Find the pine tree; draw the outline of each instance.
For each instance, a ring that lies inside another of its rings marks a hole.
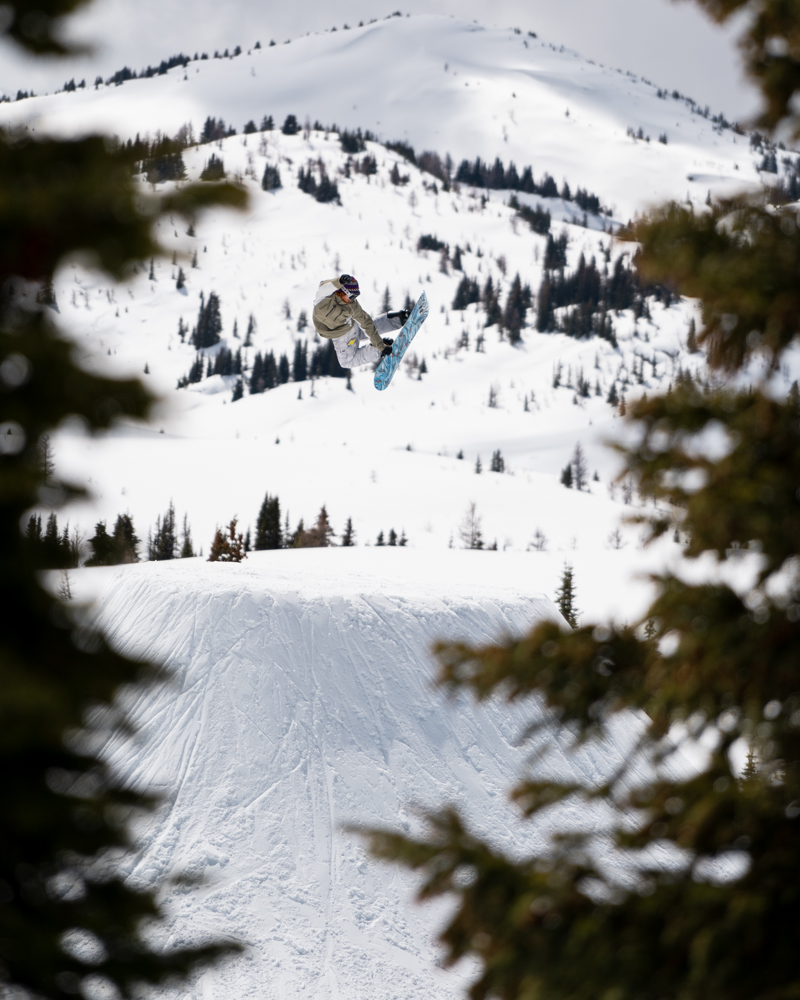
[[[556,603],[562,615],[574,630],[578,627],[578,612],[575,606],[575,590],[572,566],[565,563],[559,588],[556,593]]]
[[[252,346],[253,342],[253,335],[256,331],[257,325],[253,314],[251,313],[248,319],[248,324],[245,339],[243,344],[244,348]]]
[[[381,307],[381,313],[388,313],[391,309],[391,298],[390,293],[389,286],[387,285],[384,292]]]
[[[475,468],[474,470],[476,474],[481,474],[482,470],[482,466],[480,456],[479,454],[476,459]]]
[[[573,467],[571,461],[561,472],[560,482],[567,488],[572,488],[573,484]]]
[[[408,541],[404,528],[398,541],[398,547],[407,547]]]
[[[355,545],[355,532],[352,525],[352,519],[348,517],[346,524],[345,530],[341,538],[340,546],[344,547],[351,547]]]
[[[182,534],[182,540],[180,554],[180,558],[193,558],[196,554],[194,551],[190,528],[188,520],[188,514],[184,515]]]
[[[148,544],[148,560],[155,561],[171,560],[176,557],[177,541],[176,530],[175,511],[171,501],[162,521],[160,515],[157,519],[155,534],[151,534]]]
[[[319,512],[315,526],[305,533],[304,547],[327,547],[335,545],[334,538],[334,530],[330,524],[325,504]]]
[[[244,545],[244,539],[241,533],[236,533],[237,518],[233,517],[224,531],[217,528],[213,539],[208,561],[229,562],[241,562],[246,556]]]
[[[388,540],[388,546],[396,547],[397,545],[398,537],[394,529],[392,528],[389,533]]]
[[[498,448],[492,455],[490,467],[490,471],[494,472],[503,473],[505,470],[505,463],[500,450]]]
[[[178,275],[176,282],[176,289],[181,289],[185,287],[186,282],[184,273],[182,267],[179,267]]]
[[[278,497],[272,497],[266,494],[257,518],[254,547],[256,551],[278,549],[283,546],[283,535],[281,527],[280,507]]]
[[[376,542],[376,546],[382,547],[385,546],[385,542],[384,535],[383,531],[380,531],[377,538]]]

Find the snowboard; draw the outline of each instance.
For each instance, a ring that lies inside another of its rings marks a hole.
[[[377,390],[383,390],[387,388],[403,357],[411,342],[428,315],[429,309],[426,295],[423,290],[408,319],[395,338],[392,348],[392,353],[381,360],[374,374],[374,384]]]

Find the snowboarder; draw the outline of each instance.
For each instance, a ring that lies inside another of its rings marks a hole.
[[[392,353],[393,339],[381,335],[401,329],[409,315],[407,310],[385,313],[374,319],[355,301],[361,292],[357,281],[352,275],[344,274],[339,277],[321,282],[316,296],[313,317],[314,326],[319,336],[333,341],[339,363],[342,368],[350,368],[376,362]]]

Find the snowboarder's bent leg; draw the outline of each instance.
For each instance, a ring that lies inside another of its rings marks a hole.
[[[354,329],[352,333],[338,338],[333,341],[339,363],[342,368],[352,368],[376,362],[380,359],[381,351],[368,342],[364,346],[360,346],[360,329]]]
[[[382,314],[374,318],[373,322],[375,323],[376,328],[381,336],[385,336],[390,335],[402,328],[403,325],[398,316],[391,317],[387,314]]]

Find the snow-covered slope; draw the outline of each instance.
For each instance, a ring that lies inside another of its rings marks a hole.
[[[477,827],[509,851],[539,843],[547,826],[531,831],[506,804],[505,792],[529,752],[517,744],[524,716],[492,703],[480,709],[462,699],[452,704],[431,690],[432,666],[427,649],[434,638],[459,636],[476,642],[522,631],[538,620],[559,617],[547,598],[514,596],[514,588],[484,581],[477,561],[462,553],[460,579],[446,588],[397,568],[378,583],[379,552],[309,551],[260,553],[241,566],[213,566],[191,562],[142,566],[121,573],[101,607],[101,617],[122,648],[167,662],[174,681],[132,707],[141,731],[136,741],[115,747],[110,756],[131,782],[165,794],[163,809],[140,828],[140,849],[130,875],[146,882],[183,873],[206,879],[205,885],[171,892],[167,930],[171,944],[228,934],[247,945],[244,956],[207,975],[182,995],[210,1000],[229,998],[349,997],[358,1000],[449,998],[464,990],[462,976],[437,970],[433,934],[443,911],[411,905],[412,879],[366,858],[359,840],[341,829],[347,823],[416,827],[412,805],[459,804]],[[620,726],[614,746],[588,748],[570,760],[557,745],[548,765],[583,780],[597,780],[620,761],[637,729],[634,716]]]
[[[598,192],[623,220],[645,205],[667,197],[704,200],[709,189],[758,181],[758,172],[748,152],[748,138],[717,127],[687,100],[675,99],[633,75],[596,65],[574,52],[532,35],[436,15],[388,18],[363,27],[304,37],[287,44],[250,48],[236,58],[199,60],[160,76],[0,105],[0,123],[32,122],[36,128],[71,133],[93,127],[126,138],[159,130],[174,134],[185,122],[192,122],[197,135],[206,116],[222,117],[240,131],[247,120],[272,114],[280,125],[287,114],[341,127],[369,129],[384,140],[408,140],[417,150],[431,149],[455,159],[500,158],[571,183]],[[628,136],[629,129],[651,139],[637,141]]]

